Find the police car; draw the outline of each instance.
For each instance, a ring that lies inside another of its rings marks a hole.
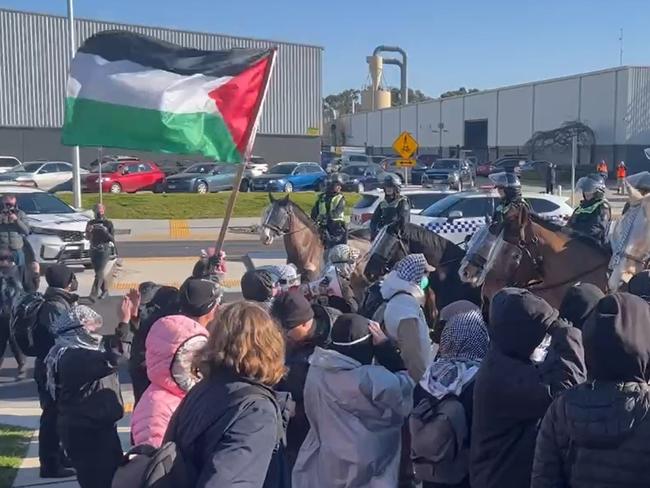
[[[383,190],[372,191],[361,193],[361,198],[354,206],[352,210],[350,222],[350,230],[360,230],[369,228],[370,221],[374,212],[384,198]],[[411,214],[412,218],[438,201],[454,193],[450,191],[437,191],[418,188],[416,189],[405,189],[401,191],[401,195],[406,196],[409,200],[411,207]]]
[[[411,221],[437,233],[456,244],[463,244],[466,238],[482,227],[493,214],[500,200],[498,193],[494,188],[454,193],[435,203],[417,215],[412,215]],[[563,225],[567,222],[574,210],[566,203],[567,197],[536,193],[524,193],[523,197],[538,215]]]

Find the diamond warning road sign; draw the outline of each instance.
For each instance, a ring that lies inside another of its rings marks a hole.
[[[404,159],[409,159],[416,151],[418,147],[418,144],[414,137],[408,132],[404,131],[397,137],[392,146],[396,153],[400,155]]]

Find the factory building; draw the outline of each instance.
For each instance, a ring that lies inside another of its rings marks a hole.
[[[67,73],[71,57],[70,53],[67,21],[66,17],[0,9],[0,155],[15,156],[22,160],[47,159],[69,160],[71,151],[59,143],[64,111],[64,99]],[[207,33],[190,32],[158,27],[150,27],[77,19],[75,26],[78,45],[101,30],[120,29],[141,33],[187,47],[216,50],[238,47],[253,48],[278,47],[278,56],[254,148],[254,154],[273,162],[284,160],[319,161],[322,108],[322,47]],[[172,155],[159,155],[105,148],[104,154],[114,153],[150,157],[155,159],[176,157]],[[97,150],[93,148],[81,148],[81,165],[97,157]]]
[[[622,67],[482,91],[477,93],[344,116],[336,121],[333,128],[337,144],[352,146],[366,146],[369,154],[394,154],[391,146],[395,138],[403,131],[409,131],[418,141],[420,154],[456,155],[460,149],[471,150],[480,162],[512,154],[522,154],[534,159],[552,160],[560,164],[569,164],[571,159],[571,143],[567,144],[561,131],[554,131],[565,124],[579,122],[591,132],[591,137],[580,137],[579,164],[590,164],[605,158],[611,168],[615,161],[624,160],[632,170],[650,169],[650,162],[644,157],[643,149],[650,146],[650,67]],[[537,136],[538,145],[532,148],[526,144],[534,134],[553,130],[546,138]]]

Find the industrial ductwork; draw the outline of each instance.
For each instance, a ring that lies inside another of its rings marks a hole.
[[[401,93],[401,104],[404,105],[408,104],[407,66],[407,54],[402,48],[394,46],[388,46],[380,45],[375,48],[373,52],[373,56],[378,56],[383,52],[396,52],[401,54],[402,60],[391,58],[383,58],[383,64],[390,64],[399,66],[401,74],[401,85],[400,89]]]

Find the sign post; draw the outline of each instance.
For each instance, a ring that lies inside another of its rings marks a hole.
[[[415,166],[415,161],[412,157],[418,149],[418,144],[415,138],[408,132],[404,131],[396,138],[392,146],[395,152],[400,155],[402,159],[399,159],[396,163],[397,166],[404,169],[405,184],[408,184],[408,168]]]

